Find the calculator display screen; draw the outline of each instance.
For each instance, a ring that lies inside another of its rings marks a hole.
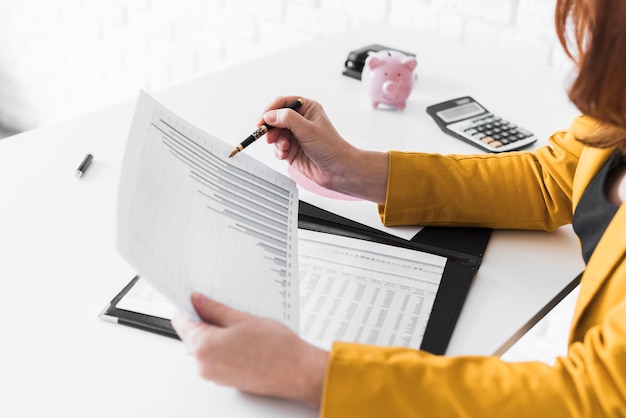
[[[474,102],[469,103],[447,109],[437,112],[437,114],[445,123],[452,122],[470,117],[481,114],[485,111],[481,106]]]

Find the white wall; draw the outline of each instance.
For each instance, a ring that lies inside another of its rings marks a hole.
[[[387,22],[442,36],[491,45],[496,53],[503,48],[519,51],[520,59],[558,66],[565,62],[553,29],[553,11],[555,0],[177,0],[0,0],[0,125],[24,131],[135,96],[140,88],[154,90],[174,84],[319,37],[343,31],[354,26]]]

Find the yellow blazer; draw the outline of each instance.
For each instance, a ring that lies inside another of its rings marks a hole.
[[[327,370],[321,412],[322,417],[506,417],[626,417],[626,205],[622,205],[604,234],[586,268],[570,333],[568,354],[551,366],[539,362],[507,363],[496,357],[463,356],[457,357],[436,356],[421,351],[394,347],[380,347],[343,343],[334,343]],[[573,210],[586,187],[613,150],[586,147],[577,140],[596,127],[593,119],[581,117],[575,120],[569,130],[555,133],[550,139],[550,145],[533,152],[521,152],[498,155],[446,156],[391,152],[387,201],[379,209],[384,224],[458,225],[552,230],[571,221]]]

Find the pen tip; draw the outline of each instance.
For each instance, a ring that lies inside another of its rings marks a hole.
[[[233,157],[234,155],[238,153],[239,150],[236,148],[230,153],[229,158]]]

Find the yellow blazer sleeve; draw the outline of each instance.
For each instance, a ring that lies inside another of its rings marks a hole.
[[[571,221],[572,213],[572,183],[583,144],[577,140],[593,127],[594,122],[584,116],[575,119],[569,130],[555,133],[549,140],[549,145],[532,152],[522,152],[482,155],[438,155],[389,151],[389,165],[387,195],[385,204],[378,207],[383,224],[390,226],[413,224],[447,226],[475,226],[495,228],[533,229],[552,230]]]
[[[595,288],[594,279],[605,278],[600,291],[587,307],[585,314],[572,333],[577,339],[569,344],[567,356],[557,359],[553,365],[536,362],[507,363],[494,356],[467,356],[449,357],[432,355],[422,351],[396,347],[380,347],[336,342],[332,347],[326,372],[321,410],[322,418],[427,417],[504,417],[508,418],[523,417],[549,418],[560,417],[626,417],[626,269],[626,253],[621,242],[614,239],[603,244],[608,248],[617,246],[610,260],[601,260],[594,265],[590,262],[582,284],[581,294],[585,293],[584,286]],[[626,221],[622,217],[612,228],[618,232],[623,230]]]
[[[558,359],[553,366],[538,362],[507,363],[496,357],[449,357],[437,356],[416,350],[337,343],[333,346],[326,378],[321,414],[323,418],[426,417],[464,417],[497,418],[534,417],[538,418],[626,416],[626,329],[623,322],[626,317],[626,302],[621,302],[600,324],[589,329],[583,342],[572,343],[567,357]]]

